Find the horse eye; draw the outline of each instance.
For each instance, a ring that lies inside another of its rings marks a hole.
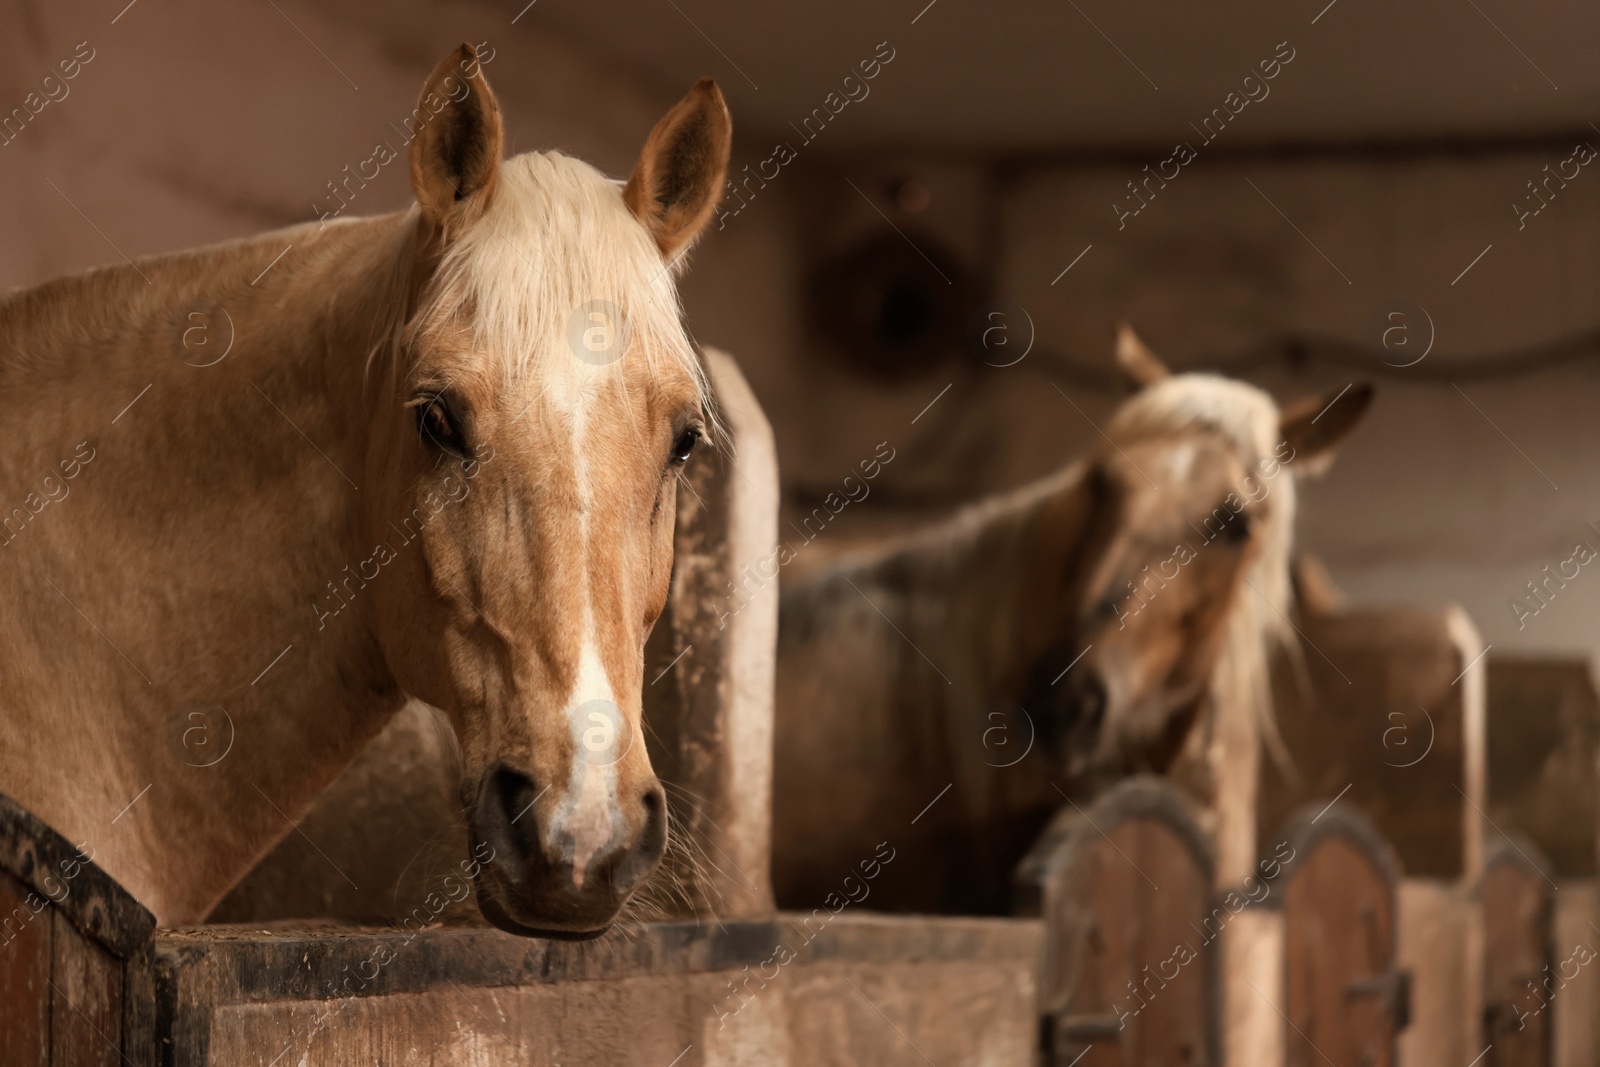
[[[690,455],[702,436],[698,429],[691,427],[684,430],[678,437],[672,447],[670,461],[673,465],[682,465],[686,463]]]
[[[1242,544],[1250,538],[1252,531],[1252,521],[1249,515],[1243,511],[1233,516],[1226,529],[1225,536],[1228,541],[1235,544]]]
[[[433,446],[458,455],[465,455],[466,449],[455,420],[444,397],[436,396],[429,398],[418,407],[418,424],[420,436]]]

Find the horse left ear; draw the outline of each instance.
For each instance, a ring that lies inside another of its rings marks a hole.
[[[410,147],[409,160],[413,191],[424,216],[439,226],[445,226],[465,203],[474,203],[481,214],[496,184],[503,150],[503,132],[499,105],[484,76],[477,50],[465,42],[434,69],[424,86],[415,115],[421,121]]]
[[[1362,382],[1302,399],[1284,408],[1280,416],[1281,439],[1293,451],[1284,461],[1296,464],[1297,472],[1304,463],[1313,466],[1312,473],[1319,473],[1330,464],[1336,447],[1367,412],[1374,395],[1374,387],[1369,383]]]
[[[731,151],[731,117],[720,90],[712,78],[703,78],[660,121],[649,135],[638,163],[623,192],[626,205],[651,233],[664,257],[669,260],[692,243],[709,220],[720,197]]]
[[[1126,321],[1119,323],[1117,334],[1116,357],[1119,368],[1136,388],[1144,388],[1171,376],[1170,370],[1143,341]]]

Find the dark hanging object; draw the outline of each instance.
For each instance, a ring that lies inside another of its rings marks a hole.
[[[977,301],[970,280],[952,256],[932,237],[888,231],[875,235],[820,264],[812,273],[808,285],[809,316],[812,324],[829,343],[828,354],[852,373],[884,383],[921,377],[961,353],[966,316]]]

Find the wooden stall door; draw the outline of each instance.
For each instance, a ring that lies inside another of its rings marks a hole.
[[[1369,824],[1353,811],[1332,808],[1315,819],[1284,838],[1295,845],[1295,856],[1284,877],[1282,900],[1285,923],[1286,1042],[1288,1067],[1394,1067],[1396,1036],[1407,1020],[1407,977],[1395,968],[1397,862]]]
[[[1041,991],[1045,1063],[1081,1067],[1194,1067],[1215,1064],[1217,947],[1208,943],[1204,931],[1211,904],[1211,857],[1177,793],[1164,784],[1141,780],[1113,790],[1084,813],[1069,807],[1057,817],[1018,872],[1019,910],[1046,918],[1046,962]]]
[[[153,916],[68,841],[9,798],[0,793],[0,1067],[150,1067],[158,1058],[154,1040]]]
[[[1485,1059],[1485,1067],[1547,1067],[1551,1063],[1553,1004],[1559,999],[1559,976],[1545,970],[1552,965],[1550,947],[1553,889],[1543,868],[1543,857],[1532,843],[1521,839],[1515,846],[1504,841],[1490,849],[1481,886],[1484,928],[1484,1043],[1490,1047]]]

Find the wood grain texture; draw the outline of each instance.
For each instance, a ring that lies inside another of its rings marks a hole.
[[[42,896],[9,875],[0,872],[0,1003],[5,1021],[0,1026],[0,1063],[25,1067],[50,1064],[52,925],[48,903]]]
[[[204,927],[163,932],[158,947],[171,1061],[184,1064],[291,1063],[480,1064],[666,1064],[690,1065],[924,1063],[913,1044],[947,1065],[1027,1062],[1038,1033],[1035,969],[1043,933],[1037,921],[890,918],[844,911],[806,940],[803,915],[782,915],[764,922],[654,924],[602,942],[566,943],[521,939],[493,930],[436,930],[415,936],[375,929]],[[795,959],[758,977],[779,943],[794,947]],[[375,969],[362,962],[394,957]]]
[[[1440,612],[1382,607],[1321,615],[1306,610],[1299,619],[1301,664],[1279,663],[1274,672],[1276,720],[1294,768],[1290,777],[1270,759],[1263,759],[1257,826],[1259,850],[1270,851],[1274,833],[1294,811],[1318,797],[1329,799],[1350,788],[1341,801],[1362,811],[1399,854],[1408,875],[1475,879],[1480,826],[1473,805],[1485,810],[1483,787],[1482,659],[1467,668],[1482,646],[1470,647],[1459,608]]]
[[[1142,778],[1112,789],[1085,812],[1071,807],[1060,812],[1017,871],[1018,911],[1046,918],[1046,950],[1041,975],[1041,1003],[1046,1013],[1047,1063],[1140,1067],[1146,1063],[1217,1064],[1220,936],[1233,914],[1212,899],[1212,854],[1177,790],[1161,781]]]
[[[1285,932],[1285,1024],[1288,1067],[1305,1067],[1325,1063],[1394,1067],[1398,995],[1395,967],[1398,866],[1368,822],[1347,808],[1309,817],[1287,835],[1296,853],[1285,874],[1281,895]]]
[[[89,1067],[110,1067],[121,1062],[123,1041],[122,1024],[123,991],[122,968],[118,960],[76,930],[60,912],[53,913],[52,1042],[53,1064]]]
[[[1491,1067],[1549,1067],[1552,1051],[1552,1023],[1565,983],[1561,981],[1562,960],[1552,960],[1551,939],[1554,888],[1548,880],[1543,858],[1530,840],[1503,839],[1489,853],[1480,892],[1484,927],[1484,1041],[1493,1047],[1485,1061]],[[1576,958],[1564,968],[1567,973],[1582,973]]]

